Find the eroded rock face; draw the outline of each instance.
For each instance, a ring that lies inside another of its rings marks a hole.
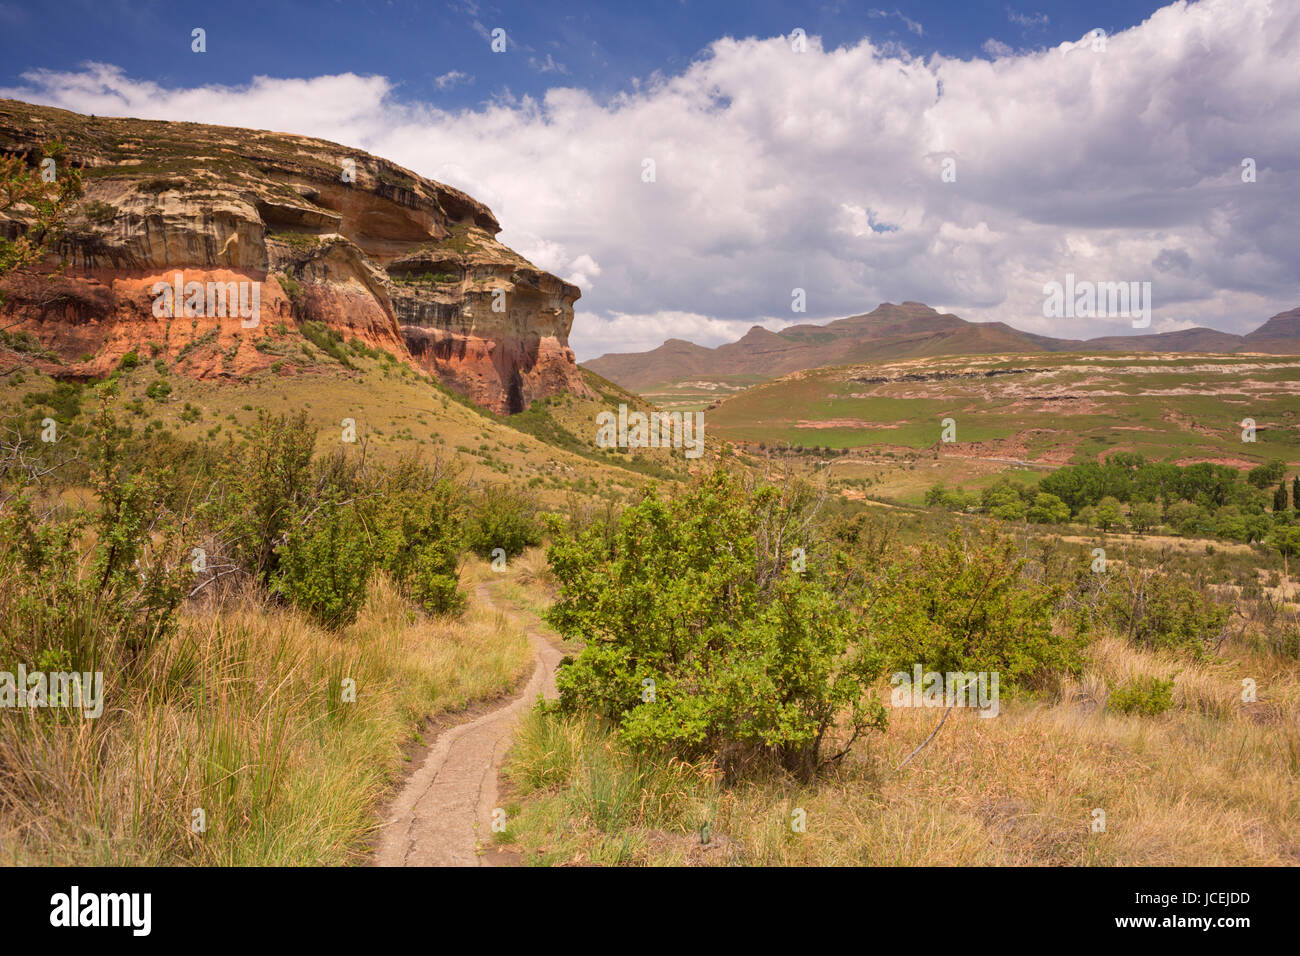
[[[507,413],[521,411],[536,399],[566,391],[585,393],[568,340],[578,288],[536,268],[496,241],[487,231],[475,226],[459,227],[447,245],[462,251],[450,257],[446,248],[413,252],[389,264],[389,271],[396,279],[392,300],[409,352],[419,364],[479,404]]]
[[[579,288],[537,268],[494,239],[501,228],[488,208],[467,195],[363,152],[301,136],[192,124],[97,118],[0,99],[0,149],[39,161],[41,144],[57,139],[68,145],[67,161],[81,168],[87,195],[58,251],[69,265],[57,279],[46,278],[49,268],[10,277],[5,284],[4,326],[34,338],[47,353],[33,361],[56,376],[94,376],[111,370],[126,352],[144,347],[177,363],[178,370],[201,377],[247,374],[273,364],[290,373],[300,352],[278,341],[310,321],[423,368],[485,408],[501,413],[518,412],[539,398],[563,392],[587,393],[567,342]],[[189,283],[256,283],[260,294],[258,320],[209,308],[211,296],[192,298],[184,292]],[[158,307],[158,288],[179,285],[182,293],[170,314]],[[13,237],[25,227],[20,215],[0,219],[0,232]]]

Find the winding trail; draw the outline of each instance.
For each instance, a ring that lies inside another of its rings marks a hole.
[[[498,775],[517,722],[540,694],[548,698],[556,697],[555,672],[563,653],[517,615],[493,601],[486,584],[479,584],[476,594],[485,606],[499,611],[514,623],[524,627],[534,652],[535,670],[520,694],[508,703],[468,722],[445,729],[436,739],[422,766],[410,776],[389,809],[389,815],[378,837],[373,862],[380,866],[483,866],[479,848],[490,843],[492,812],[498,805]]]

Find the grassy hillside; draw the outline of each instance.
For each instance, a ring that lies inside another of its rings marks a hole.
[[[284,345],[308,356],[286,369],[266,370],[238,379],[197,380],[171,372],[166,362],[153,359],[144,343],[138,349],[138,364],[120,370],[122,420],[135,434],[159,443],[239,440],[256,420],[259,409],[305,411],[317,433],[318,448],[340,447],[346,418],[354,422],[356,443],[365,445],[366,454],[384,462],[412,452],[453,462],[469,483],[522,485],[546,502],[559,503],[570,493],[582,489],[612,500],[624,498],[649,477],[673,481],[686,475],[690,464],[679,449],[598,449],[595,439],[597,414],[626,402],[631,408],[649,408],[648,403],[589,372],[583,373],[597,397],[558,396],[537,402],[525,414],[497,417],[382,352],[353,343],[332,348],[347,364],[290,331]],[[73,440],[83,433],[93,408],[92,383],[59,382],[28,369],[0,379],[0,419],[34,439],[46,417],[55,420],[57,435]]]

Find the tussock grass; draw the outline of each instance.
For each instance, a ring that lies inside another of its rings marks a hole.
[[[105,674],[106,710],[97,721],[49,711],[10,711],[0,716],[0,862],[27,864],[105,864],[338,865],[359,859],[379,805],[403,762],[401,745],[415,736],[423,718],[502,693],[515,685],[531,661],[526,636],[470,596],[469,608],[459,620],[431,619],[414,613],[387,582],[378,579],[356,624],[335,635],[288,609],[267,608],[253,593],[237,596],[213,612],[188,611],[175,637],[151,651],[137,679],[123,687],[114,674]],[[193,810],[206,811],[206,832],[192,832]],[[343,701],[343,679],[355,679],[356,703]]]

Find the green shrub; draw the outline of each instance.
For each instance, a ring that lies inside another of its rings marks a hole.
[[[805,779],[847,752],[848,746],[826,759],[821,748],[834,728],[844,727],[852,740],[871,727],[884,728],[884,710],[866,690],[881,672],[881,660],[851,609],[838,601],[815,571],[803,574],[769,558],[772,526],[793,527],[792,512],[772,485],[747,493],[739,479],[719,469],[667,502],[652,487],[620,516],[612,531],[595,525],[577,534],[554,517],[548,519],[555,537],[547,556],[561,592],[546,617],[564,636],[586,640],[584,651],[558,674],[562,710],[589,713],[614,721],[631,744],[689,758],[713,755],[732,773],[752,757],[771,756]]]
[[[945,543],[923,543],[918,549],[885,566],[869,590],[870,618],[882,644],[889,672],[911,672],[918,663],[925,671],[998,673],[1001,690],[1046,686],[1057,674],[1078,672],[1082,665],[1080,639],[1053,634],[1051,611],[1064,589],[1061,585],[1036,583],[1024,577],[1025,560],[1018,555],[1012,539],[990,533],[967,533],[955,528]]]
[[[1120,578],[1112,584],[1108,609],[1114,626],[1134,645],[1145,649],[1178,651],[1198,659],[1206,657],[1218,645],[1229,614],[1229,607],[1216,602],[1208,593],[1194,587],[1187,581],[1168,573],[1158,571],[1145,573],[1135,571]]]
[[[450,541],[433,541],[420,546],[415,550],[408,587],[408,594],[412,601],[429,613],[452,614],[459,613],[464,607],[465,598],[459,587],[459,562],[457,554]]]
[[[462,491],[451,481],[412,458],[398,463],[385,477],[382,494],[367,509],[377,543],[379,565],[412,601],[430,613],[455,613],[463,607],[464,597],[459,590],[459,558]]]
[[[266,585],[270,584],[278,566],[277,546],[290,526],[290,520],[312,488],[311,464],[315,440],[305,412],[275,416],[260,410],[246,446],[231,447],[224,465],[223,497],[217,508],[219,513],[212,522],[222,528],[220,536],[227,541],[232,561]]]
[[[504,486],[491,486],[481,492],[473,503],[466,525],[466,543],[471,550],[485,559],[492,558],[494,549],[501,548],[510,559],[529,548],[542,542],[542,529],[538,521],[536,501],[526,493]]]
[[[1159,525],[1160,519],[1160,507],[1153,502],[1138,502],[1133,504],[1130,510],[1130,520],[1134,530],[1139,533],[1146,533]]]
[[[1036,523],[1063,524],[1069,521],[1071,516],[1069,506],[1058,497],[1049,493],[1040,492],[1034,495],[1033,504],[1029,508],[1026,516],[1029,521]]]
[[[1300,625],[1293,623],[1274,626],[1266,629],[1257,641],[1258,646],[1270,653],[1293,660],[1300,660]]]
[[[292,520],[284,541],[276,550],[279,560],[271,591],[284,596],[324,626],[335,630],[355,622],[364,602],[367,585],[374,566],[374,555],[356,507],[352,504],[328,501],[323,504],[304,505]]]
[[[77,671],[131,670],[146,650],[175,630],[177,612],[190,584],[189,565],[180,560],[184,552],[174,514],[159,505],[172,478],[168,469],[138,464],[123,452],[124,431],[111,415],[109,390],[104,390],[91,439],[91,481],[97,506],[93,512],[54,510],[33,505],[40,492],[31,473],[0,471],[12,496],[0,497],[0,573],[6,584],[0,591],[0,659],[35,661],[58,659]]]
[[[1122,713],[1154,717],[1168,710],[1173,704],[1172,690],[1174,686],[1174,680],[1163,680],[1153,677],[1139,677],[1111,690],[1108,707]]]
[[[158,402],[163,402],[172,390],[171,384],[164,379],[160,378],[154,380],[146,389],[145,393],[148,398]]]

